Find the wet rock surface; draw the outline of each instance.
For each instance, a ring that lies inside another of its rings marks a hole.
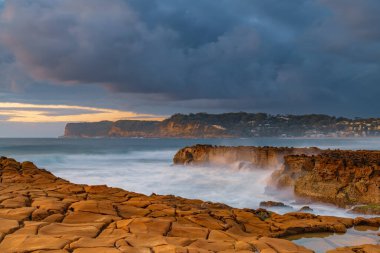
[[[300,208],[299,212],[313,212],[313,209],[308,206],[304,206]]]
[[[173,160],[174,164],[198,164],[221,165],[232,165],[238,163],[250,163],[253,169],[269,169],[280,168],[272,174],[272,181],[268,187],[268,191],[289,188],[297,196],[334,204],[340,207],[347,207],[355,205],[380,205],[380,151],[373,151],[323,150],[316,148],[261,147],[253,147],[245,146],[237,147],[202,145],[189,146],[178,151]],[[378,208],[368,208],[363,210],[363,214],[368,214],[372,209],[372,214],[377,214]],[[359,207],[356,211],[360,211]]]
[[[189,253],[202,252],[278,252],[313,252],[280,237],[297,233],[320,232],[343,232],[349,227],[362,224],[376,226],[380,226],[380,218],[366,219],[362,218],[352,219],[322,216],[305,213],[290,213],[282,216],[265,210],[237,209],[221,204],[170,196],[154,195],[148,196],[102,185],[98,186],[78,185],[56,177],[48,171],[38,168],[30,162],[21,163],[9,158],[1,157],[0,162],[0,253],[37,253],[48,252],[53,253],[128,252],[185,252]]]
[[[283,168],[273,174],[273,178],[278,187],[294,187],[294,191],[296,195],[334,204],[343,207],[361,204],[372,205],[380,205],[380,151],[351,151],[335,150],[333,151],[325,151],[317,156],[297,155],[290,155],[285,157],[285,162]]]
[[[282,164],[286,155],[307,154],[319,154],[322,150],[315,148],[299,148],[277,147],[264,147],[242,146],[235,147],[223,146],[201,145],[194,145],[196,146],[186,147],[177,152],[173,159],[174,164],[199,164],[222,165],[229,165],[237,162],[240,163],[249,163],[256,168],[274,168]]]
[[[287,208],[292,209],[292,207],[288,205],[283,204],[285,203],[274,201],[263,201],[261,202],[260,203],[260,207],[265,207],[263,208],[267,207],[266,208],[272,207]]]

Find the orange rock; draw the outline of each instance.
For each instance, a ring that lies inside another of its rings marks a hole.
[[[3,219],[0,218],[0,233],[7,234],[12,232],[19,228],[19,222],[17,220],[13,220]]]
[[[69,236],[90,237],[94,237],[99,233],[100,229],[103,225],[104,224],[98,223],[94,223],[72,224],[56,223],[52,223],[50,224],[45,226],[40,229],[39,228],[38,234],[40,235],[61,236],[65,236],[65,235]]]
[[[169,236],[180,237],[202,239],[206,239],[206,236],[207,238],[209,232],[208,229],[194,226],[186,224],[173,223],[172,226],[171,230],[168,234]]]
[[[165,235],[169,232],[171,224],[171,222],[162,219],[144,218],[134,218],[132,222],[128,224],[129,231],[134,234],[142,234],[161,235]]]
[[[83,200],[85,201],[80,201],[72,204],[69,208],[71,210],[76,211],[87,212],[106,215],[117,216],[116,210],[115,209],[110,201],[103,201],[87,200]]]
[[[0,252],[4,253],[27,252],[41,250],[58,250],[63,248],[69,241],[64,239],[58,238],[52,236],[32,235],[7,235],[4,239],[0,244]]]
[[[150,213],[150,211],[145,209],[127,205],[118,205],[117,207],[118,213],[121,217],[125,219],[125,218],[142,217],[143,217]]]
[[[75,253],[95,253],[93,252],[100,253],[118,253],[122,252],[117,249],[110,247],[109,248],[105,247],[95,247],[93,248],[82,248],[76,249],[72,252]]]

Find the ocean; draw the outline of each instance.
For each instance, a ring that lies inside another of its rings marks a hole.
[[[160,194],[171,194],[183,197],[223,203],[240,208],[258,208],[261,201],[268,200],[278,200],[290,204],[296,209],[302,207],[293,203],[294,199],[290,196],[286,197],[269,195],[265,191],[266,181],[272,171],[236,169],[232,168],[191,166],[172,166],[172,159],[177,150],[183,147],[196,144],[232,145],[277,146],[308,147],[312,146],[324,149],[357,149],[380,150],[380,138],[326,139],[289,139],[267,138],[243,139],[150,139],[136,138],[114,139],[67,139],[49,138],[33,139],[25,138],[15,139],[5,138],[0,140],[0,155],[14,158],[20,161],[31,161],[41,168],[45,168],[60,177],[76,183],[87,184],[103,184],[149,195],[153,193]],[[351,217],[345,210],[322,204],[309,204],[317,214]],[[290,210],[275,210],[281,213]]]

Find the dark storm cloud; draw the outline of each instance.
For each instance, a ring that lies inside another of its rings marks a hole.
[[[28,76],[21,71],[19,66],[15,61],[14,57],[10,51],[9,51],[0,44],[0,94],[4,92],[12,92],[16,93],[23,89],[23,85],[20,83],[24,83],[25,80],[32,80]]]
[[[375,108],[379,106],[380,80],[380,4],[378,0],[357,1],[353,0],[296,0],[292,1],[274,0],[175,0],[74,0],[10,0],[5,2],[1,17],[0,40],[10,54],[7,63],[0,66],[17,66],[17,71],[25,70],[36,80],[47,81],[59,84],[100,84],[117,93],[124,94],[137,103],[133,106],[150,104],[159,105],[176,103],[188,108],[207,108],[207,104],[221,110],[258,110],[274,112],[326,112],[340,114],[378,114]]]

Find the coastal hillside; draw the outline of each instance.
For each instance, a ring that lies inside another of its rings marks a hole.
[[[237,137],[353,137],[380,136],[380,119],[375,118],[365,119],[353,119],[316,114],[304,115],[273,115],[262,113],[245,113],[235,113],[213,114],[201,113],[185,115],[181,114],[176,114],[162,121],[152,121],[122,120],[114,122],[106,121],[91,123],[68,123],[65,128],[64,137],[79,137],[83,138],[102,137],[155,137],[200,138]]]

